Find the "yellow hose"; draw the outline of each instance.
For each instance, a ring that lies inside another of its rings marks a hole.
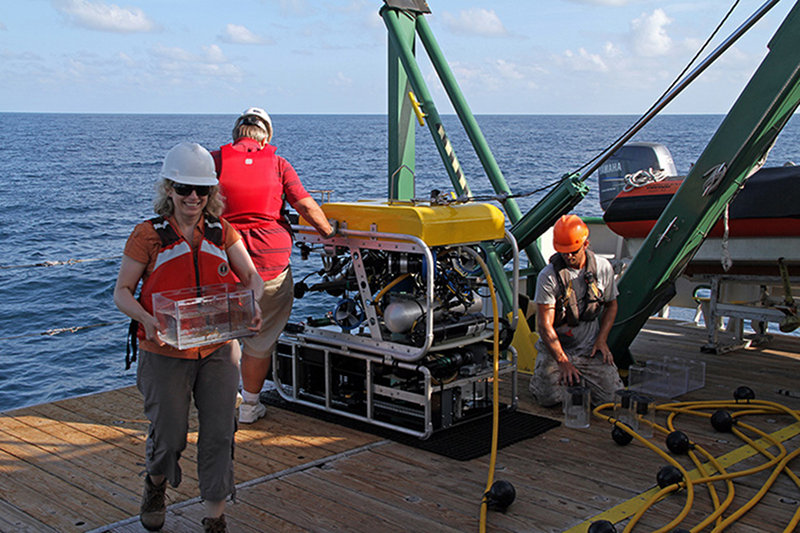
[[[678,489],[682,485],[686,486],[687,494],[686,501],[683,509],[679,515],[668,524],[654,532],[659,533],[670,531],[679,524],[688,514],[692,507],[694,496],[694,488],[687,472],[684,467],[669,455],[654,445],[625,424],[619,424],[618,427],[623,430],[660,456],[673,466],[679,470],[685,482],[665,488],[656,495],[657,497],[648,502],[640,511],[636,513],[626,526],[622,533],[630,533],[638,520],[651,505],[670,492]],[[604,419],[613,424],[617,420],[612,417],[601,414],[601,411],[609,407],[613,407],[614,403],[607,403],[599,406],[594,409],[593,414],[599,418]]]
[[[721,503],[713,482],[707,482],[707,488],[714,508],[714,512],[692,529],[692,533],[696,533],[701,531],[709,524],[716,520],[718,523],[722,520],[721,516],[733,501],[735,493],[734,484],[730,479],[726,479],[727,495],[726,499]],[[705,456],[718,472],[725,474],[726,472],[723,467],[712,454],[699,445],[690,441],[691,446],[687,454],[702,477],[708,477],[709,475],[704,465],[699,459],[694,451],[695,449]],[[667,418],[667,425],[670,431],[675,431],[674,418],[679,414],[677,411],[669,414]]]
[[[720,532],[731,525],[760,501],[774,483],[780,473],[785,472],[799,488],[800,479],[787,465],[800,454],[800,449],[788,454],[782,443],[766,432],[736,419],[736,425],[730,429],[733,434],[767,459],[766,463],[746,470],[730,473],[707,451],[693,442],[688,454],[701,478],[690,479],[687,472],[675,460],[625,424],[618,424],[617,427],[624,431],[679,469],[683,476],[683,482],[661,489],[636,511],[624,529],[625,533],[631,532],[636,524],[650,507],[661,499],[684,486],[687,490],[687,498],[681,513],[668,524],[657,530],[656,533],[669,531],[676,526],[688,515],[694,498],[693,485],[700,483],[707,483],[714,511],[690,530],[694,533],[698,533],[716,521],[712,533]],[[667,428],[645,420],[661,433],[668,433],[675,430],[674,420],[678,414],[688,414],[709,418],[713,415],[699,409],[739,409],[730,415],[735,419],[754,414],[787,414],[800,421],[798,412],[774,402],[750,400],[746,402],[738,401],[718,401],[678,402],[655,407],[668,413]],[[774,466],[770,476],[755,496],[729,516],[723,519],[722,515],[730,506],[734,498],[734,487],[732,479],[762,471]],[[778,449],[777,456],[745,434],[742,429],[755,433]],[[613,407],[614,403],[606,403],[595,408],[592,414],[615,425],[617,420],[612,417],[602,414],[603,410]],[[721,502],[712,483],[725,480],[728,494],[725,501]],[[693,450],[697,450],[705,456],[717,471],[718,475],[710,475]],[[784,532],[794,531],[800,523],[800,508],[797,509]]]
[[[493,413],[492,436],[489,470],[486,488],[481,502],[480,515],[480,533],[486,533],[487,504],[485,495],[492,487],[497,455],[499,424],[499,318],[497,301],[493,283],[488,267],[479,254],[470,248],[465,248],[470,251],[481,267],[486,278],[491,297],[493,316],[493,398],[492,413]]]
[[[377,313],[381,314],[380,308],[377,305],[381,298],[392,288],[405,279],[411,274],[407,273],[404,273],[393,280],[381,289],[376,295],[373,299],[373,305],[375,306]]]
[[[777,478],[777,477],[787,466],[789,461],[800,455],[800,449],[797,449],[782,459],[779,465],[775,468],[770,476],[755,496],[739,509],[724,520],[712,530],[712,533],[720,532],[737,520],[748,511],[757,503],[761,500]]]

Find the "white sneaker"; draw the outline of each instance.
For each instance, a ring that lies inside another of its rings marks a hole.
[[[243,397],[241,393],[242,392],[237,392],[235,404],[235,408],[239,408],[243,401]]]
[[[259,402],[253,404],[245,402],[239,406],[239,423],[245,424],[249,424],[253,423],[266,414],[267,409],[265,405]]]

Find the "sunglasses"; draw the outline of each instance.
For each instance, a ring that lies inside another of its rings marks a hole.
[[[180,196],[188,196],[194,191],[200,197],[209,195],[212,186],[204,185],[193,185],[177,183],[173,183],[172,186],[173,190]]]
[[[566,257],[570,257],[577,256],[584,247],[583,244],[581,247],[574,251],[570,252],[560,252],[561,255]]]

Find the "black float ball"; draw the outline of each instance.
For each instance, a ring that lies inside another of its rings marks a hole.
[[[587,531],[587,533],[616,533],[616,529],[612,523],[606,520],[601,520],[592,522]]]
[[[498,480],[493,483],[490,490],[485,494],[487,506],[490,509],[505,512],[508,507],[515,501],[516,493],[514,486],[510,482],[503,480]]]
[[[672,431],[666,438],[666,444],[668,449],[675,454],[685,454],[690,450],[691,446],[688,436],[681,431]]]
[[[743,400],[751,400],[755,399],[755,393],[750,387],[744,386],[739,386],[734,392],[734,399],[738,401]]]
[[[667,465],[658,470],[657,477],[657,482],[660,488],[664,488],[681,482],[683,479],[682,473],[675,467],[671,465]]]
[[[734,423],[733,418],[729,412],[725,410],[718,410],[711,416],[711,424],[717,431],[725,433],[731,432],[733,424]]]
[[[632,441],[633,437],[632,435],[620,427],[616,423],[612,430],[612,438],[618,445],[624,446],[628,444]]]
[[[305,282],[299,282],[294,285],[293,289],[294,299],[302,299],[304,295],[305,295],[309,288]]]

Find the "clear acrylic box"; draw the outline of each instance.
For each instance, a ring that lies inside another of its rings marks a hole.
[[[681,361],[679,362],[687,367],[687,392],[703,388],[705,384],[706,363],[704,361],[692,360],[680,360],[672,358],[669,361]]]
[[[629,389],[648,394],[660,398],[671,398],[705,387],[705,362],[693,360],[688,361],[675,358],[663,358],[647,361],[645,366],[633,365],[629,368]]]
[[[152,295],[154,316],[159,321],[159,337],[168,344],[179,349],[186,349],[225,341],[254,334],[248,327],[252,322],[255,312],[255,304],[252,290],[241,289],[229,284],[217,284],[194,288],[190,288],[160,292]]]

